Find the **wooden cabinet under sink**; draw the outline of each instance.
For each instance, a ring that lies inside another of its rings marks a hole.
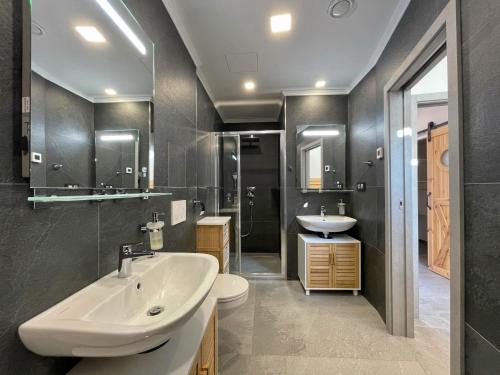
[[[208,325],[206,329],[197,355],[189,373],[189,375],[214,375],[218,374],[217,347],[217,318],[216,309],[214,309]]]
[[[299,278],[308,296],[311,290],[352,290],[356,296],[361,287],[360,263],[360,242],[352,237],[343,234],[337,235],[330,239],[324,239],[315,235],[307,234],[298,234],[298,254]]]

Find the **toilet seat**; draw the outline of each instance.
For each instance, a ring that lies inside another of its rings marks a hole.
[[[222,317],[227,315],[227,311],[232,311],[246,302],[248,295],[249,284],[247,280],[240,276],[229,274],[218,274],[210,292],[210,296],[217,298],[217,303],[219,312],[226,311],[224,314],[218,314]]]

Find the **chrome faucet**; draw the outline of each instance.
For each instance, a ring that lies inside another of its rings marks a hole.
[[[126,278],[131,276],[132,272],[132,261],[133,259],[145,256],[154,256],[155,252],[153,251],[137,251],[136,249],[143,246],[143,241],[139,243],[129,244],[124,244],[120,246],[119,253],[118,276],[120,278]]]
[[[325,206],[321,206],[320,211],[321,218],[322,216],[323,218],[326,214],[326,208]]]

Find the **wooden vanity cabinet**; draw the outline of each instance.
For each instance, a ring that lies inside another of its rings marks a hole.
[[[197,222],[196,239],[196,251],[202,253],[211,255],[217,258],[219,262],[219,273],[229,273],[230,238],[230,217],[208,217]]]
[[[218,375],[217,346],[217,316],[216,309],[214,309],[209,323],[207,327],[196,358],[188,375]]]
[[[323,239],[314,235],[298,234],[298,242],[299,278],[308,296],[311,290],[352,290],[356,296],[360,288],[361,283],[360,266],[360,242],[352,237],[345,235],[339,235],[335,236],[331,239]]]

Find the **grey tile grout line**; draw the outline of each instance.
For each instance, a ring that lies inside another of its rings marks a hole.
[[[466,186],[483,185],[500,185],[500,182],[465,182],[464,185]]]
[[[467,326],[484,341],[492,348],[498,353],[500,353],[500,349],[496,347],[492,342],[487,339],[479,332],[470,325],[469,323],[465,322],[466,327]]]

